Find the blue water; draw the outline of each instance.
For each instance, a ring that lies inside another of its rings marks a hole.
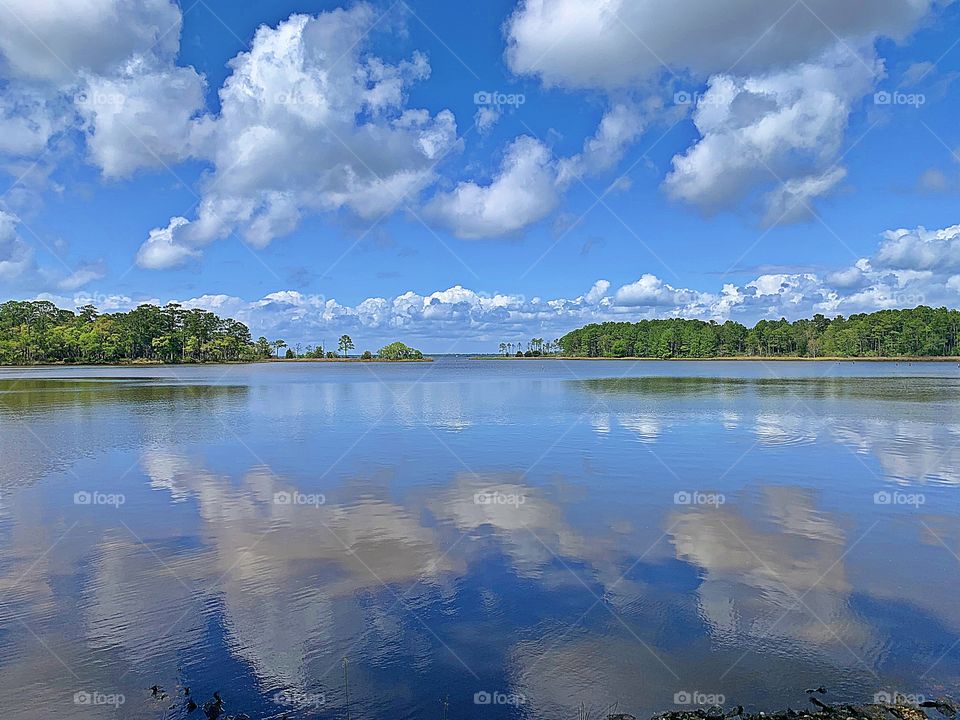
[[[597,717],[614,709],[640,716],[717,701],[759,710],[806,706],[805,688],[827,686],[827,700],[869,701],[879,692],[936,696],[957,689],[960,678],[960,367],[947,363],[588,362],[439,360],[430,364],[279,364],[191,367],[0,369],[0,706],[10,718],[186,718],[180,685],[201,703],[219,690],[229,712],[280,718],[571,718],[581,706]],[[151,698],[152,685],[163,685],[167,699]]]

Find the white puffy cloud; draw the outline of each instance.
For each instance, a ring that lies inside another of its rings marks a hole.
[[[627,102],[617,102],[605,112],[594,135],[585,141],[582,152],[569,158],[562,159],[558,164],[558,182],[563,186],[578,177],[595,174],[609,170],[620,161],[629,145],[640,136],[652,114],[660,108],[661,100],[654,96],[642,106]]]
[[[38,156],[56,134],[76,128],[85,131],[89,160],[109,177],[124,177],[141,168],[153,168],[182,160],[191,154],[194,118],[203,108],[204,80],[194,69],[175,66],[182,20],[180,9],[172,0],[87,0],[70,3],[41,3],[12,0],[0,6],[0,78],[6,81],[4,110],[0,111],[0,156]]]
[[[834,167],[853,102],[869,91],[882,68],[869,53],[859,53],[840,45],[816,61],[767,75],[740,77],[720,74],[711,78],[707,92],[700,98],[692,117],[701,137],[686,153],[673,158],[673,167],[664,184],[670,196],[691,202],[710,212],[741,201],[757,188],[777,186],[766,199],[766,216],[769,223],[802,217],[809,200],[827,192],[843,178],[844,170]]]
[[[63,129],[65,122],[57,99],[33,88],[9,85],[3,93],[4,102],[0,106],[0,157],[34,157],[41,153],[55,134]]]
[[[461,182],[451,192],[438,192],[426,207],[427,216],[461,238],[495,237],[517,232],[547,216],[559,205],[561,195],[575,180],[608,171],[620,161],[630,144],[637,139],[651,118],[662,107],[661,99],[654,97],[642,103],[627,101],[615,102],[602,116],[595,134],[584,141],[582,151],[568,157],[555,158],[549,149],[539,140],[526,136],[515,138],[506,149],[498,172],[487,185],[472,181]],[[500,115],[495,109],[491,115],[484,115],[485,107],[478,111],[475,121],[481,131],[490,127]]]
[[[205,81],[193,68],[169,67],[154,68],[141,57],[132,60],[115,76],[88,76],[76,102],[87,136],[87,146],[90,158],[106,177],[126,177],[143,168],[160,168],[177,163],[199,153],[202,147],[204,123],[195,116],[203,109]]]
[[[461,182],[452,191],[437,193],[426,207],[427,215],[462,238],[479,238],[509,234],[543,218],[557,206],[559,199],[556,183],[556,168],[550,151],[539,141],[528,136],[521,136],[513,141],[506,151],[498,173],[488,185],[482,185],[472,182]]]
[[[835,288],[846,289],[859,289],[869,282],[868,273],[870,269],[869,261],[865,259],[859,259],[855,265],[849,268],[828,273],[825,278],[828,285]]]
[[[617,290],[615,297],[617,304],[624,307],[673,307],[685,305],[695,300],[697,295],[694,291],[675,288],[654,275],[650,274],[644,274],[637,281],[623,286]]]
[[[169,0],[83,0],[60,3],[29,0],[5,0],[0,7],[0,53],[3,59],[2,72],[6,77],[60,85],[72,84],[79,73],[110,74],[118,63],[134,55],[154,54],[172,58],[178,51],[182,17],[178,6]]]
[[[583,298],[588,304],[595,304],[600,302],[606,296],[610,286],[610,282],[606,280],[602,279],[595,282],[591,289]]]
[[[719,289],[677,287],[648,272],[616,287],[607,279],[598,279],[588,290],[571,297],[542,298],[502,292],[490,293],[459,285],[426,293],[407,291],[391,297],[372,296],[351,304],[327,296],[280,289],[254,301],[226,294],[206,294],[191,298],[158,299],[77,292],[71,297],[46,294],[39,297],[69,308],[91,303],[105,310],[127,310],[143,302],[159,304],[172,300],[188,308],[202,308],[246,322],[255,336],[282,337],[289,342],[317,342],[343,332],[351,332],[364,348],[373,350],[400,337],[431,352],[493,348],[502,340],[537,336],[550,340],[587,323],[677,317],[719,321],[731,319],[750,325],[760,319],[807,318],[818,312],[830,316],[920,305],[956,305],[960,299],[960,276],[954,243],[960,238],[960,225],[935,231],[922,229],[889,231],[882,237],[876,253],[847,267],[824,272],[766,272],[740,284],[725,282]],[[0,213],[0,281],[5,267],[11,276],[32,259],[17,242],[15,220]],[[169,248],[162,233],[155,237],[143,261],[159,265],[177,260],[178,248]],[[74,276],[97,273],[98,264],[79,267]],[[61,290],[70,290],[71,276],[60,283]]]
[[[873,44],[880,37],[902,40],[939,4],[934,0],[878,0],[867,14],[831,0],[735,0],[718,4],[689,0],[665,3],[654,0],[523,0],[506,25],[507,61],[513,72],[538,76],[544,85],[578,89],[600,89],[615,100],[592,141],[613,151],[595,155],[612,166],[643,127],[622,133],[622,141],[603,142],[604,123],[616,116],[616,104],[623,96],[657,96],[663,76],[708,87],[704,94],[697,93],[693,119],[700,136],[687,151],[676,155],[663,187],[671,197],[697,205],[709,213],[740,205],[755,191],[766,190],[760,209],[765,224],[797,222],[810,216],[813,201],[835,190],[846,172],[833,164],[838,160],[849,117],[859,99],[871,92],[883,72],[883,63],[875,58]],[[561,165],[564,177],[575,176],[581,156]]]
[[[181,217],[174,217],[166,228],[159,228],[151,231],[148,239],[139,249],[136,260],[139,266],[149,269],[167,269],[181,265],[199,256],[199,252],[185,245],[177,243],[174,239],[174,233],[180,228],[189,224],[188,219]]]
[[[667,4],[656,0],[523,0],[507,23],[507,61],[513,72],[538,75],[547,86],[614,89],[632,86],[659,75],[664,67],[702,77],[729,72],[733,67],[752,74],[807,61],[834,45],[836,38],[868,38],[881,35],[901,40],[935,4],[935,0],[875,0],[867,13],[834,0],[808,0],[802,4],[786,0],[734,0],[722,3],[705,3],[700,0],[676,0]]]
[[[4,82],[4,103],[0,113],[0,159],[38,157],[59,132],[82,130],[88,160],[108,178],[126,178],[141,170],[172,167],[186,159],[197,159],[212,167],[201,186],[197,216],[155,230],[139,255],[147,267],[168,267],[198,255],[203,245],[239,230],[250,244],[261,246],[295,229],[304,215],[343,208],[371,220],[410,202],[435,180],[434,166],[458,144],[455,119],[447,109],[434,113],[406,106],[407,87],[430,76],[426,56],[416,51],[406,60],[391,64],[369,53],[366,36],[378,18],[372,7],[365,3],[312,16],[296,14],[274,27],[260,26],[250,47],[230,61],[231,73],[219,91],[220,109],[214,116],[205,105],[206,80],[195,69],[178,65],[182,12],[174,0],[90,0],[62,5],[11,0],[0,7],[0,81]]]
[[[884,232],[877,258],[885,267],[901,270],[955,270],[960,268],[960,224],[938,230],[930,231],[921,226],[914,230],[900,229]]]
[[[435,180],[434,165],[457,144],[455,117],[446,109],[432,116],[427,110],[406,108],[405,89],[412,83],[427,77],[431,69],[422,53],[393,65],[367,53],[363,42],[376,17],[371,6],[360,4],[349,10],[335,10],[314,16],[294,15],[276,27],[260,26],[249,51],[238,54],[230,63],[231,73],[220,90],[220,113],[215,117],[193,120],[205,157],[214,167],[202,188],[197,218],[156,230],[169,249],[179,248],[178,260],[196,253],[201,246],[239,230],[248,242],[259,247],[295,229],[305,214],[346,208],[362,218],[374,219],[403,205]]]

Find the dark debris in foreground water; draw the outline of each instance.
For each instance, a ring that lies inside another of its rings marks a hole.
[[[651,720],[943,720],[956,720],[960,707],[960,703],[947,696],[914,704],[908,703],[898,698],[893,703],[849,704],[843,703],[829,704],[817,698],[815,693],[827,693],[823,688],[808,691],[808,701],[815,709],[794,710],[788,707],[786,711],[747,713],[741,705],[727,710],[719,706],[689,710],[664,712],[654,716]],[[174,717],[197,717],[203,715],[209,720],[252,720],[248,714],[222,715],[225,704],[218,691],[200,707],[192,700],[189,687],[182,687],[178,693],[179,697],[167,709],[175,713]],[[636,716],[626,713],[615,713],[606,715],[606,720],[638,720]],[[167,695],[160,686],[155,686],[150,689],[154,700],[166,699]],[[935,714],[928,714],[926,710],[934,710]]]
[[[840,703],[832,704],[822,701],[812,693],[823,691],[819,688],[812,692],[808,700],[815,709],[804,709],[796,711],[791,708],[776,713],[744,713],[742,706],[728,711],[718,707],[685,711],[673,711],[656,715],[652,720],[721,720],[725,718],[738,718],[742,720],[938,720],[941,716],[950,720],[955,720],[960,709],[960,704],[947,696],[917,704],[909,704],[905,702],[877,703],[857,705]],[[607,720],[637,720],[634,716],[626,714],[608,715]],[[925,709],[935,710],[936,714],[928,715]]]

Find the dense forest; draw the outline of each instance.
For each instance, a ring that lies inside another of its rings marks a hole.
[[[162,307],[145,304],[125,313],[101,313],[92,305],[83,306],[75,313],[45,301],[10,301],[0,305],[0,364],[21,364],[55,362],[109,363],[126,361],[193,362],[253,360],[271,356],[273,348],[264,337],[253,343],[247,326],[232,319],[222,319],[213,313],[199,309],[184,309],[175,303]]]
[[[747,356],[758,357],[843,357],[954,356],[959,354],[957,344],[960,331],[960,311],[921,306],[914,309],[888,310],[831,319],[819,314],[796,322],[760,320],[752,329],[730,320],[721,324],[711,321],[673,319],[591,324],[566,334],[558,341],[564,355],[582,357],[694,358]]]
[[[231,319],[223,319],[211,312],[200,309],[185,309],[175,302],[162,307],[145,303],[128,312],[100,313],[92,304],[79,308],[76,313],[62,309],[47,301],[10,301],[0,305],[0,365],[59,363],[103,364],[137,362],[186,363],[253,361],[281,357],[281,351],[285,349],[284,359],[347,359],[355,344],[349,335],[340,336],[337,352],[325,350],[322,346],[290,347],[282,340],[269,341],[263,336],[254,341],[246,324]],[[423,359],[423,353],[398,342],[383,347],[376,356],[367,350],[360,356],[360,360],[400,360]]]

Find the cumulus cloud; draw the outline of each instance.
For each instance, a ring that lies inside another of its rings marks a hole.
[[[595,282],[590,291],[584,296],[583,295],[585,301],[590,304],[595,304],[599,302],[606,296],[610,286],[610,282],[602,279]]]
[[[874,255],[859,259],[854,265],[821,272],[765,272],[741,284],[725,283],[719,288],[677,287],[648,272],[616,287],[607,279],[598,279],[589,289],[572,297],[540,298],[505,292],[490,293],[460,285],[425,293],[409,291],[390,297],[369,297],[351,304],[326,296],[284,289],[251,300],[224,294],[206,294],[190,298],[171,298],[187,308],[204,308],[248,323],[255,336],[282,337],[289,341],[316,342],[342,332],[354,334],[369,350],[401,337],[431,351],[450,351],[454,339],[463,344],[458,349],[494,347],[505,338],[532,337],[554,338],[587,323],[680,317],[722,322],[730,318],[750,325],[760,319],[802,319],[820,313],[830,316],[920,305],[956,306],[960,298],[960,225],[933,231],[922,228],[884,232]],[[71,296],[41,295],[67,309],[92,302],[105,310],[127,310],[142,302],[162,303],[158,298],[93,295],[80,291]],[[0,275],[19,273],[19,264],[30,261],[15,237],[15,221],[0,213]],[[145,261],[158,263],[177,260],[162,234],[156,237]],[[97,273],[98,265],[92,264],[74,274]],[[60,288],[70,290],[69,277]]]
[[[611,169],[621,160],[629,145],[641,135],[650,117],[660,108],[661,102],[659,98],[653,96],[642,106],[628,102],[618,102],[605,112],[594,135],[585,141],[582,152],[569,158],[562,159],[558,164],[558,182],[563,186],[578,177],[600,173]]]
[[[506,151],[498,173],[487,186],[471,182],[462,182],[449,192],[438,193],[426,207],[427,215],[462,238],[478,238],[504,235],[518,230],[546,216],[557,206],[559,199],[556,183],[556,168],[550,151],[539,141],[528,136],[521,136],[513,141]]]
[[[621,101],[615,103],[603,114],[595,134],[584,141],[582,151],[571,156],[556,158],[542,142],[528,136],[519,136],[507,146],[498,174],[486,185],[473,181],[460,182],[451,192],[438,192],[426,207],[427,217],[463,238],[495,237],[517,232],[547,216],[558,206],[563,192],[576,180],[608,171],[620,161],[631,143],[639,137],[650,120],[662,106],[661,99],[654,97],[644,102]],[[499,112],[484,107],[478,111],[475,121],[479,130],[486,131],[499,117]],[[620,178],[617,185],[623,188],[625,179]]]
[[[901,40],[935,4],[935,0],[878,0],[870,5],[870,12],[855,12],[832,0],[811,0],[796,5],[789,0],[736,0],[720,4],[689,0],[664,3],[653,0],[524,0],[507,22],[507,61],[513,72],[538,75],[547,86],[614,89],[632,86],[659,75],[664,67],[702,77],[729,72],[732,66],[751,74],[804,62],[833,46],[837,37],[866,38],[881,35]]]
[[[202,147],[204,123],[198,116],[204,105],[205,80],[192,68],[168,67],[153,67],[141,57],[127,63],[115,76],[88,76],[76,102],[87,136],[87,147],[91,161],[102,170],[105,177],[114,178],[126,177],[141,169],[166,167],[198,154]]]
[[[4,74],[8,77],[40,82],[69,84],[81,72],[104,74],[111,72],[118,61],[136,55],[154,53],[172,58],[179,49],[179,37],[182,18],[178,6],[169,0],[87,0],[83,2],[59,3],[34,2],[30,0],[5,0],[0,9],[0,52],[4,60]]]
[[[897,270],[955,270],[960,267],[960,224],[938,230],[930,231],[921,226],[914,230],[900,229],[885,232],[876,258],[885,266]]]
[[[178,243],[174,240],[174,234],[179,229],[189,224],[188,219],[181,217],[174,217],[166,228],[160,228],[150,231],[148,240],[138,250],[136,261],[139,266],[148,269],[167,269],[181,265],[192,259],[199,257],[199,252],[186,245]]]
[[[639,137],[652,117],[660,110],[663,101],[654,96],[643,102],[618,101],[605,111],[594,135],[584,141],[582,151],[571,156],[556,158],[542,142],[528,136],[519,136],[507,147],[499,171],[486,186],[473,181],[461,182],[451,192],[438,192],[426,207],[427,216],[462,238],[494,237],[514,233],[544,218],[558,206],[563,192],[576,180],[608,171],[620,161],[631,143]],[[495,109],[491,117],[482,114],[487,108],[481,108],[475,120],[480,130],[487,129],[500,115]]]
[[[196,254],[203,245],[238,231],[254,246],[261,247],[296,228],[305,214],[344,208],[365,219],[374,219],[403,205],[435,180],[434,166],[458,143],[454,117],[448,109],[435,113],[406,107],[406,89],[431,73],[425,56],[419,53],[394,65],[366,52],[365,39],[376,18],[372,7],[362,4],[348,10],[336,10],[312,16],[295,14],[275,27],[260,26],[249,51],[238,54],[230,63],[231,72],[220,91],[220,115],[197,121],[206,159],[214,166],[203,187],[197,218],[153,231],[144,248],[151,246],[155,232],[179,261]]]
[[[673,307],[686,305],[696,299],[697,294],[690,290],[675,288],[654,275],[650,274],[644,274],[637,281],[623,286],[617,290],[615,297],[617,303],[624,307]]]
[[[777,186],[766,199],[766,219],[771,223],[802,217],[810,200],[827,192],[843,178],[844,170],[834,167],[853,102],[869,91],[882,68],[872,56],[841,46],[828,52],[816,62],[802,64],[788,70],[767,75],[742,77],[719,75],[712,77],[707,91],[700,99],[692,117],[701,137],[687,152],[674,158],[672,170],[665,180],[665,188],[670,196],[693,203],[710,213],[745,199],[756,188]]]
[[[36,156],[44,150],[52,137],[63,129],[66,123],[63,117],[62,102],[34,88],[12,85],[8,85],[4,92],[4,101],[0,108],[0,157],[15,158]]]
[[[425,55],[418,53],[392,64],[368,52],[368,34],[378,17],[367,3],[313,15],[294,15],[274,27],[260,26],[249,49],[229,61],[231,73],[219,91],[219,113],[210,113],[205,105],[206,79],[193,68],[177,65],[183,15],[173,0],[93,0],[61,6],[12,0],[0,7],[0,79],[4,84],[4,105],[0,112],[0,159],[38,157],[60,132],[81,131],[88,161],[110,179],[126,178],[140,171],[171,167],[189,158],[211,166],[200,188],[201,199],[196,217],[155,230],[177,261],[197,256],[202,246],[239,230],[252,245],[261,246],[295,229],[304,215],[343,208],[371,220],[404,205],[435,180],[434,166],[459,144],[453,114],[446,109],[435,113],[407,106],[407,88],[431,74]],[[170,267],[168,260],[154,258],[158,242],[152,234],[140,256],[148,267]]]
[[[694,106],[693,121],[701,137],[686,151],[676,155],[663,187],[671,197],[695,204],[708,213],[740,205],[756,190],[768,191],[760,203],[764,224],[794,222],[808,218],[814,200],[836,189],[845,171],[835,167],[849,118],[858,100],[869,93],[883,73],[882,63],[874,56],[873,43],[879,36],[901,40],[937,5],[936,0],[882,0],[872,5],[870,13],[854,12],[830,0],[793,3],[788,0],[737,0],[720,4],[686,0],[666,4],[652,0],[523,0],[506,25],[507,63],[516,73],[536,75],[546,86],[603,90],[612,98],[656,95],[663,74],[708,86]],[[604,124],[618,116],[615,102],[592,141],[613,150],[595,157],[612,165],[618,160],[623,147],[643,130],[621,126],[621,141],[603,142]],[[579,156],[561,169],[576,169]]]
[[[84,2],[53,4],[12,0],[0,6],[0,76],[5,82],[5,107],[0,113],[0,128],[5,139],[0,142],[0,155],[35,156],[45,149],[56,134],[77,128],[86,134],[89,159],[109,177],[123,177],[141,168],[178,162],[191,154],[193,124],[203,105],[204,79],[192,68],[175,66],[182,20],[180,9],[172,0],[88,0]]]
[[[870,265],[868,259],[859,259],[855,265],[849,268],[828,273],[826,276],[826,283],[832,287],[842,289],[859,289],[869,282],[868,274],[870,270]]]

